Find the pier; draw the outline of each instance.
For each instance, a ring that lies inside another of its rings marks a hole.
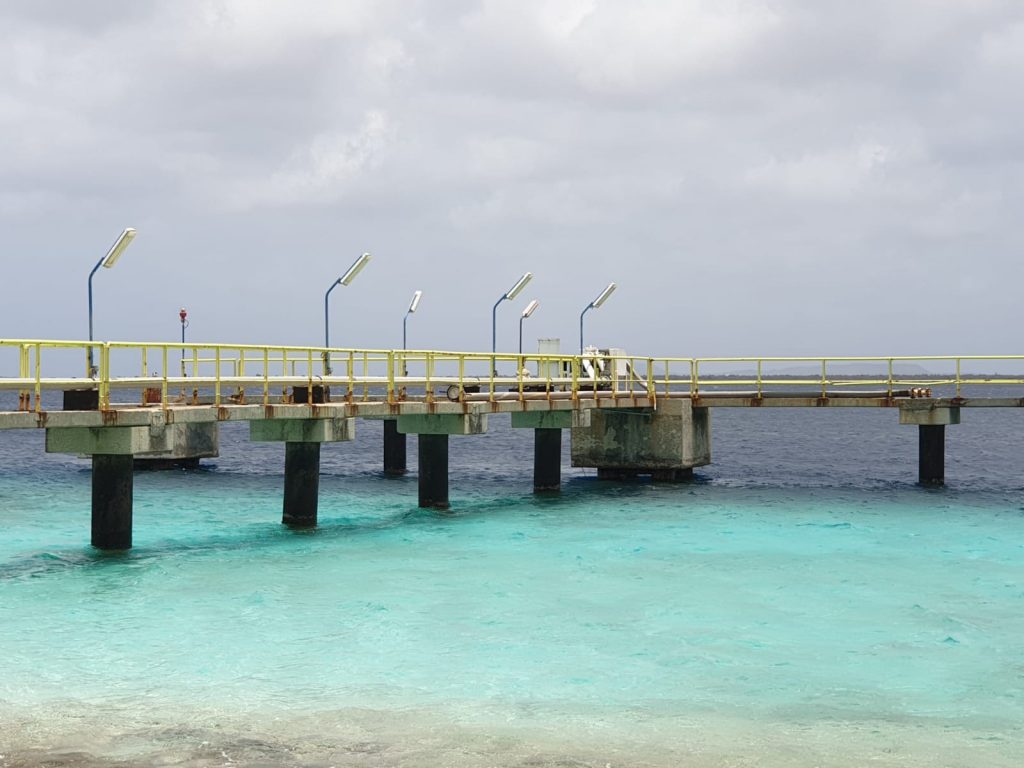
[[[534,430],[533,491],[556,494],[560,486],[563,432],[569,430],[572,466],[595,469],[599,478],[624,482],[644,475],[658,482],[682,481],[712,460],[712,411],[717,408],[887,408],[896,411],[895,424],[918,427],[919,452],[917,483],[934,486],[945,483],[945,427],[959,424],[964,408],[1024,408],[1024,378],[967,372],[997,367],[1020,368],[1024,357],[655,358],[629,356],[617,350],[585,350],[583,355],[476,353],[208,344],[0,340],[0,393],[18,407],[0,411],[0,429],[44,429],[46,452],[92,457],[92,545],[103,550],[125,550],[132,546],[133,470],[140,463],[187,466],[218,454],[218,424],[231,421],[248,421],[251,441],[284,443],[283,524],[297,529],[317,526],[321,444],[354,440],[358,419],[383,420],[382,475],[406,474],[406,436],[414,434],[418,443],[418,505],[427,508],[449,508],[449,439],[484,434],[490,418],[509,416],[513,428]]]

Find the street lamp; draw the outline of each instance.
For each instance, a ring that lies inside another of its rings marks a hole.
[[[496,353],[496,312],[499,305],[506,300],[512,300],[522,291],[532,278],[532,272],[526,272],[509,291],[506,292],[495,304],[492,311],[492,355]]]
[[[594,301],[590,302],[580,315],[580,354],[583,355],[584,341],[584,317],[589,310],[598,308],[606,301],[616,288],[616,283],[610,283]]]
[[[325,293],[324,307],[325,325],[325,349],[324,354],[325,374],[331,375],[330,358],[328,350],[330,346],[329,337],[329,300],[330,294],[337,285],[343,285],[348,286],[352,281],[371,259],[370,253],[364,253],[355,260],[346,272],[333,283]]]
[[[403,350],[407,349],[407,338],[406,325],[409,315],[415,313],[422,295],[422,290],[416,290],[413,295],[411,302],[403,319]]]
[[[523,321],[527,318],[531,316],[534,311],[539,307],[539,300],[532,300],[523,311],[520,318],[519,327],[519,354],[522,354]]]
[[[99,260],[89,274],[88,283],[89,340],[93,342],[93,304],[92,281],[94,275],[100,267],[112,268],[136,235],[136,229],[128,227],[124,230],[111,247],[104,257]],[[89,378],[95,377],[96,371],[93,362],[93,351],[91,342],[87,349],[87,363]]]

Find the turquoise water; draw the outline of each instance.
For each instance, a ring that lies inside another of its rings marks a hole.
[[[324,448],[319,529],[297,534],[279,526],[282,447],[247,443],[244,429],[225,428],[220,459],[204,471],[136,474],[135,547],[127,556],[102,556],[88,549],[89,477],[87,462],[42,454],[40,434],[0,432],[0,766],[70,763],[528,766],[887,765],[1019,766],[1024,760],[1024,497],[1017,451],[993,449],[992,435],[1012,441],[1014,422],[986,413],[950,430],[949,488],[931,491],[915,487],[916,433],[887,414],[716,413],[714,463],[685,485],[611,484],[567,467],[562,496],[539,499],[530,494],[531,438],[494,419],[488,436],[452,440],[452,513],[416,510],[416,478],[381,478],[379,424],[360,422],[357,442]]]

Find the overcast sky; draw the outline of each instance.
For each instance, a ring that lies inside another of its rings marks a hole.
[[[375,258],[355,282],[332,292],[332,342],[339,346],[400,347],[403,314],[414,289],[425,293],[409,325],[410,347],[489,350],[492,304],[528,269],[536,276],[521,296],[499,308],[499,349],[515,350],[520,310],[534,297],[542,305],[526,323],[527,350],[541,337],[558,337],[568,352],[578,345],[578,314],[612,279],[620,286],[608,303],[587,315],[587,341],[645,355],[1021,354],[1024,185],[1024,4],[1019,0],[584,0],[272,2],[268,0],[4,0],[0,5],[0,338],[85,338],[87,274],[125,225],[139,234],[118,265],[95,276],[96,337],[109,340],[175,340],[181,304],[191,311],[190,340],[317,345],[323,339],[323,293],[363,250]]]

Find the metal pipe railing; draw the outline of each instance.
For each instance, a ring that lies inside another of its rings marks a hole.
[[[653,404],[659,390],[665,395],[699,397],[729,387],[752,387],[757,398],[783,387],[807,388],[820,397],[855,385],[883,387],[890,399],[898,388],[950,387],[955,397],[963,397],[965,387],[982,385],[1024,387],[1024,355],[999,355],[855,357],[738,357],[707,358],[505,354],[437,351],[358,349],[246,345],[20,340],[0,340],[0,389],[19,391],[19,408],[40,410],[43,392],[85,386],[97,388],[101,407],[110,408],[111,389],[160,389],[160,401],[166,408],[171,387],[212,388],[215,403],[221,404],[227,386],[243,399],[246,388],[259,390],[263,403],[270,403],[272,385],[290,386],[323,384],[344,387],[349,401],[358,387],[364,401],[378,396],[388,402],[417,397],[432,400],[437,386],[485,388],[493,400],[504,387],[520,397],[543,390],[547,395],[564,391],[572,397],[645,397]],[[91,350],[100,359],[95,378],[60,374],[78,367],[73,361]],[[323,352],[348,361],[343,373],[322,368]],[[170,367],[178,358],[189,361],[190,374],[171,375]],[[5,371],[7,349],[13,364]],[[161,371],[152,370],[154,360],[159,360]],[[917,365],[921,372],[909,371],[908,365]]]

